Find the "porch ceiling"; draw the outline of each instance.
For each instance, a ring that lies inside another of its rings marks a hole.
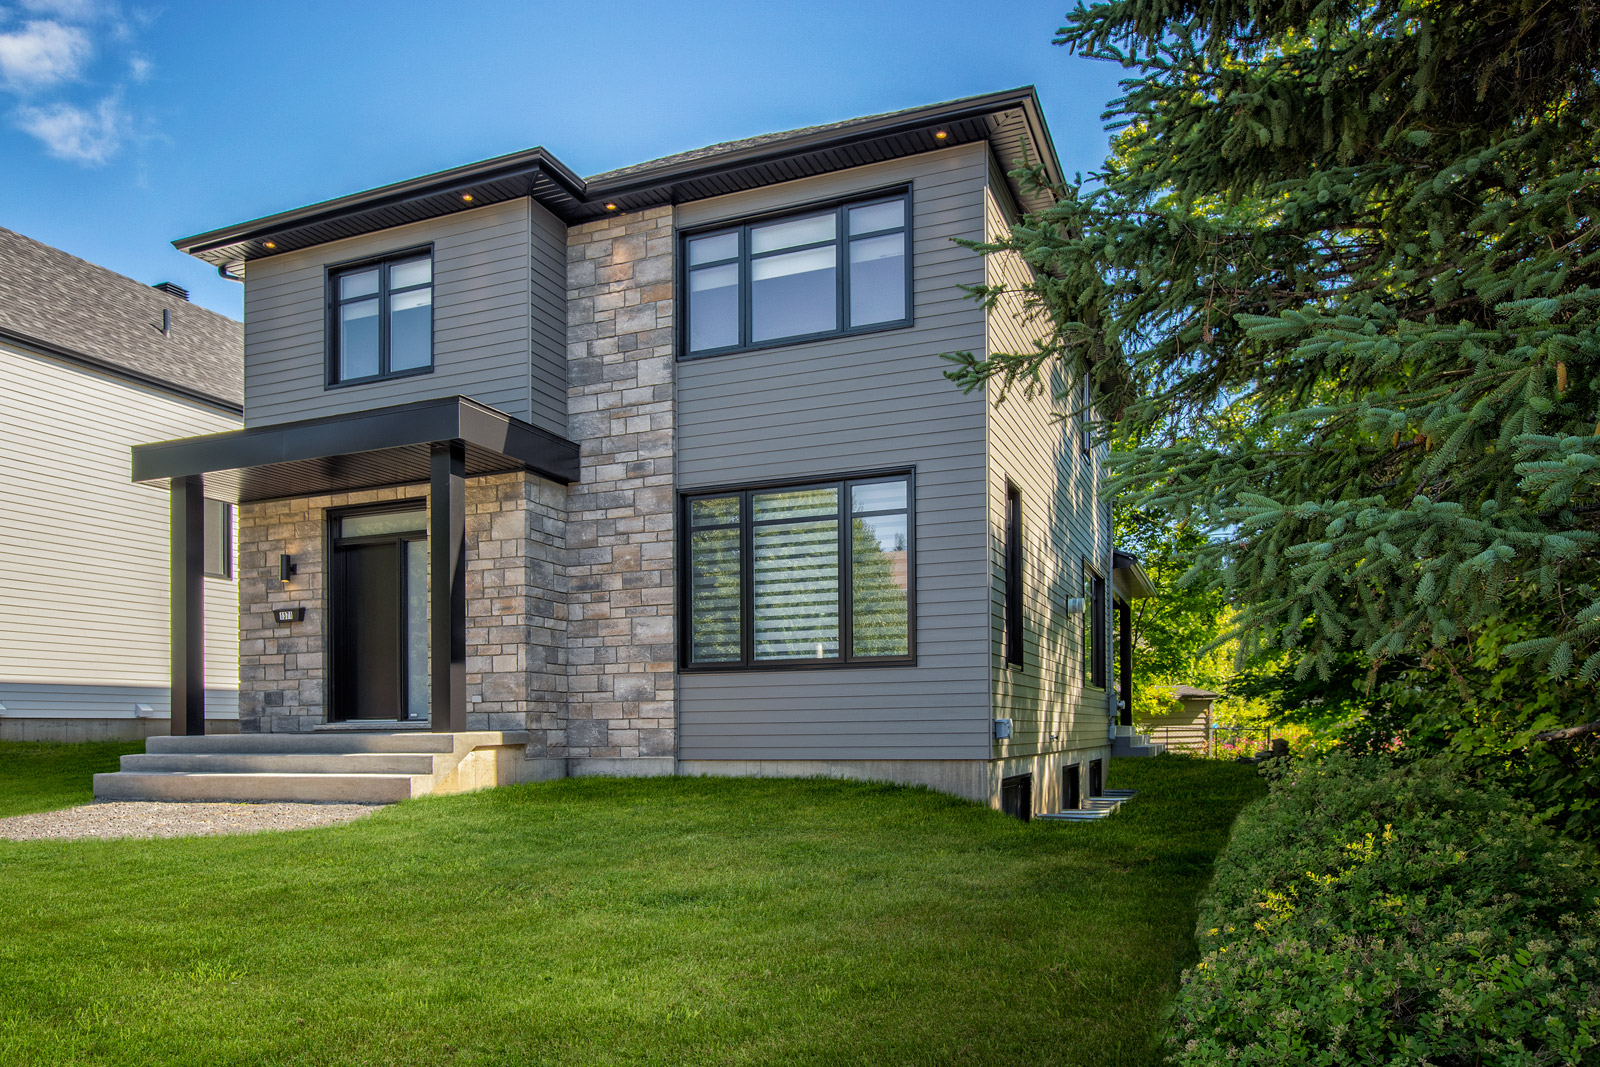
[[[202,476],[207,497],[251,502],[426,482],[430,476],[430,446],[436,442],[462,441],[467,476],[527,470],[558,482],[574,482],[578,476],[578,444],[464,397],[454,397],[136,446],[132,449],[132,480],[141,483],[165,483],[172,478]]]

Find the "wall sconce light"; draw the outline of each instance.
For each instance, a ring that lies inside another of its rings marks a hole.
[[[281,583],[287,584],[297,572],[297,567],[292,560],[291,556],[283,553],[280,557],[280,570],[279,579]]]
[[[1083,614],[1086,610],[1086,598],[1078,597],[1074,597],[1066,599],[1066,612],[1069,614]]]

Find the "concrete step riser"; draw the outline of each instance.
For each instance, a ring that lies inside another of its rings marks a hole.
[[[426,778],[407,776],[349,775],[129,773],[95,774],[94,790],[97,800],[249,802],[393,803],[426,792],[432,783]]]
[[[130,772],[236,773],[433,775],[436,754],[364,753],[327,754],[299,753],[243,754],[157,754],[129,755],[121,757],[121,769]]]
[[[456,744],[454,735],[419,733],[411,734],[250,734],[171,737],[155,736],[146,741],[146,752],[152,754],[202,754],[235,755],[258,754],[312,754],[387,753],[420,754],[453,752]]]

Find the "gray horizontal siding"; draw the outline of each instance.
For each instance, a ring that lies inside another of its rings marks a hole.
[[[913,326],[848,338],[682,362],[678,366],[678,488],[836,475],[859,470],[908,466],[916,471],[917,665],[910,667],[681,674],[678,690],[681,759],[985,759],[989,754],[985,533],[985,410],[981,396],[964,396],[942,377],[941,352],[983,347],[983,315],[958,287],[983,280],[982,260],[950,239],[983,237],[984,156],[977,148],[959,148],[682,206],[677,225],[689,227],[906,182],[913,184]]]
[[[557,433],[565,434],[564,291],[559,298],[552,287],[554,264],[565,262],[565,232],[524,198],[257,261],[250,266],[245,287],[245,418],[248,425],[270,424],[458,394],[472,398]],[[326,389],[326,266],[429,243],[434,247],[434,366],[433,373],[361,385]]]
[[[994,742],[995,756],[1008,758],[1105,746],[1107,737],[1107,691],[1086,686],[1083,638],[1089,615],[1067,615],[1066,600],[1087,595],[1082,561],[1096,563],[1106,580],[1109,617],[1109,534],[1098,495],[1103,455],[1082,456],[1070,401],[1043,394],[1030,398],[1015,389],[1002,401],[996,391],[989,391],[991,476],[989,480],[990,610],[990,657],[994,679],[995,716],[1012,719],[1012,738]],[[1003,659],[1005,486],[1008,480],[1018,488],[1022,502],[1024,663],[1020,669],[1008,668]],[[993,352],[1030,352],[1049,323],[1027,314],[1019,297],[1006,297],[990,315],[988,348]],[[985,208],[989,232],[996,237],[1008,232],[1015,211],[998,170],[993,171]],[[1031,283],[1031,273],[1019,256],[1005,254],[988,256],[989,279],[1018,289]],[[1058,373],[1050,383],[1052,394],[1064,391],[1076,382]]]
[[[0,346],[0,461],[6,472],[0,487],[0,683],[87,688],[113,686],[164,687],[169,684],[168,577],[169,509],[167,493],[129,481],[130,448],[135,444],[237,428],[238,417],[161,391],[63,362]],[[237,584],[231,580],[204,580],[206,685],[234,690],[238,683]]]

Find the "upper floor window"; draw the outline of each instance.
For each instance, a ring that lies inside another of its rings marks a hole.
[[[411,252],[338,270],[330,275],[330,385],[426,372],[432,369],[433,297],[432,252]]]
[[[687,237],[685,241],[687,320],[686,353],[697,356],[903,325],[910,323],[910,282],[908,246],[909,196],[902,193],[768,221],[754,222]]]

